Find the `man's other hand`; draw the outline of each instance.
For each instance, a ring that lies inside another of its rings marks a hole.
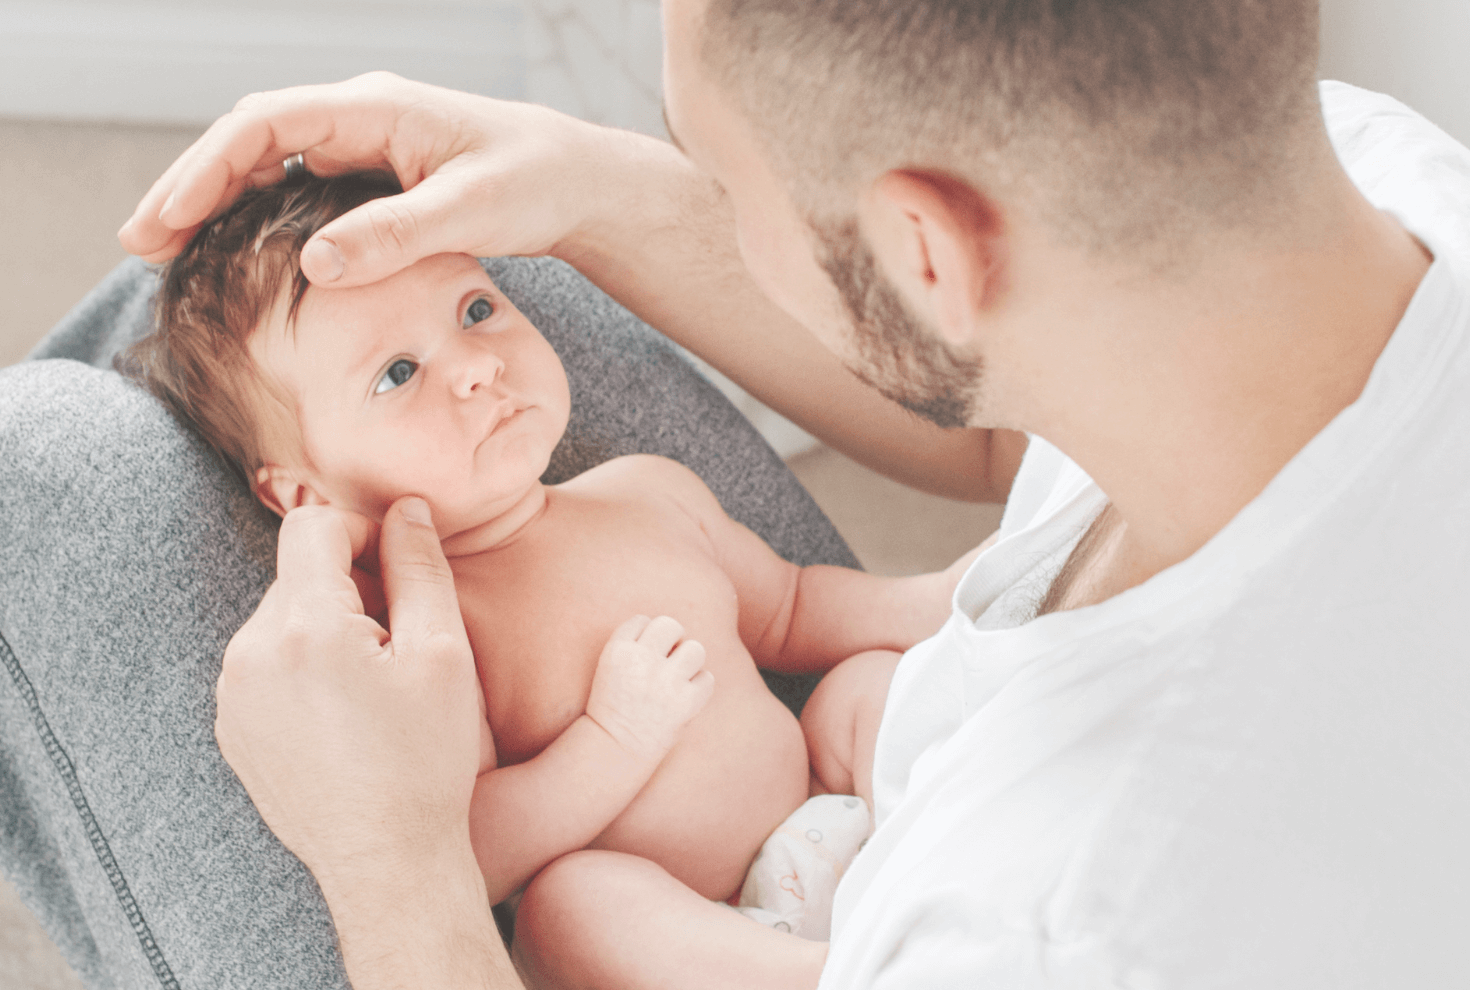
[[[422,500],[406,497],[389,510],[379,535],[364,518],[326,507],[302,507],[286,515],[280,533],[277,580],[227,648],[217,689],[216,740],[270,828],[312,871],[325,892],[366,882],[409,881],[472,859],[467,823],[480,750],[479,685],[448,566]],[[388,630],[366,615],[352,572],[353,560],[369,550],[376,534],[388,613]]]
[[[546,254],[574,233],[606,197],[598,181],[618,132],[588,124],[541,106],[501,101],[410,81],[379,71],[336,84],[308,86],[246,96],[180,156],[145,196],[118,235],[124,248],[154,263],[175,257],[202,225],[225,210],[244,190],[282,181],[284,159],[300,152],[309,171],[323,177],[364,170],[393,171],[406,192],[365,203],[324,227],[309,240],[301,255],[302,271],[317,286],[355,286],[380,280],[433,253],[458,252],[481,256]]]

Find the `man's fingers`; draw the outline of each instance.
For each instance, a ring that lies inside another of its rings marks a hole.
[[[384,594],[381,580],[376,574],[370,573],[355,565],[350,575],[356,587],[365,615],[372,618],[386,628],[388,622],[386,598]]]
[[[134,213],[117,233],[123,247],[131,253],[143,256],[148,260],[172,257],[167,251],[177,239],[178,231],[163,224],[158,218],[164,204],[172,193],[182,172],[193,162],[200,146],[221,121],[217,121],[213,126],[170,165],[163,175],[156,180],[136,207]]]
[[[468,642],[459,608],[452,575],[432,522],[427,504],[418,497],[404,497],[391,507],[385,517],[380,536],[379,554],[384,590],[387,598],[390,636],[397,647],[409,646],[415,652],[430,642],[447,638],[468,653]]]
[[[466,190],[453,174],[435,173],[402,194],[370,200],[326,225],[308,243],[302,254],[302,270],[314,284],[347,287],[377,282],[428,256],[443,253],[485,254],[483,225],[475,227],[473,212],[465,207]]]
[[[373,524],[362,516],[323,506],[306,506],[290,511],[283,520],[280,532],[277,557],[277,583],[286,595],[298,600],[319,600],[323,595],[343,596],[350,610],[361,612],[362,604],[351,578],[353,559],[361,554],[371,539]]]
[[[385,167],[389,127],[395,115],[389,106],[401,81],[382,72],[336,84],[302,87],[245,97],[232,112],[217,120],[155,183],[118,234],[125,250],[158,261],[173,257],[189,239],[175,234],[196,229],[207,219],[222,212],[249,183],[249,176],[263,168],[273,168],[292,153],[305,152],[308,168],[330,175],[348,170],[342,163],[358,168]]]

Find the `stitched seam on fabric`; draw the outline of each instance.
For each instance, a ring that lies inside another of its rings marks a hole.
[[[169,990],[179,990],[179,985],[156,942],[83,792],[73,764],[51,728],[42,710],[33,686],[5,638],[0,633],[0,657],[29,711],[46,753],[60,776],[95,854],[113,888],[116,898],[161,986]]]

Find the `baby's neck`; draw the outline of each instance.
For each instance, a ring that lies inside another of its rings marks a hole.
[[[442,546],[446,556],[450,560],[493,551],[509,545],[519,538],[541,518],[547,507],[548,487],[538,482],[507,510],[484,522],[453,534],[443,539]]]

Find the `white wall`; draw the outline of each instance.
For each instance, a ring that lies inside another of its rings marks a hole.
[[[523,91],[522,8],[515,0],[79,0],[0,0],[0,116],[141,123],[204,124],[225,112],[245,93],[291,85],[333,81],[373,69],[388,69],[407,76],[480,93],[518,98]]]
[[[1429,118],[1463,143],[1470,144],[1470,0],[1322,0],[1322,53],[1319,75],[1391,94]]]
[[[211,122],[248,92],[300,84],[333,81],[374,69],[388,69],[409,77],[478,93],[540,102],[586,119],[661,135],[661,44],[659,0],[0,0],[0,117],[194,125]]]
[[[661,29],[659,0],[524,0],[526,15],[524,34],[526,67],[525,98],[589,120],[663,137],[661,113]]]

